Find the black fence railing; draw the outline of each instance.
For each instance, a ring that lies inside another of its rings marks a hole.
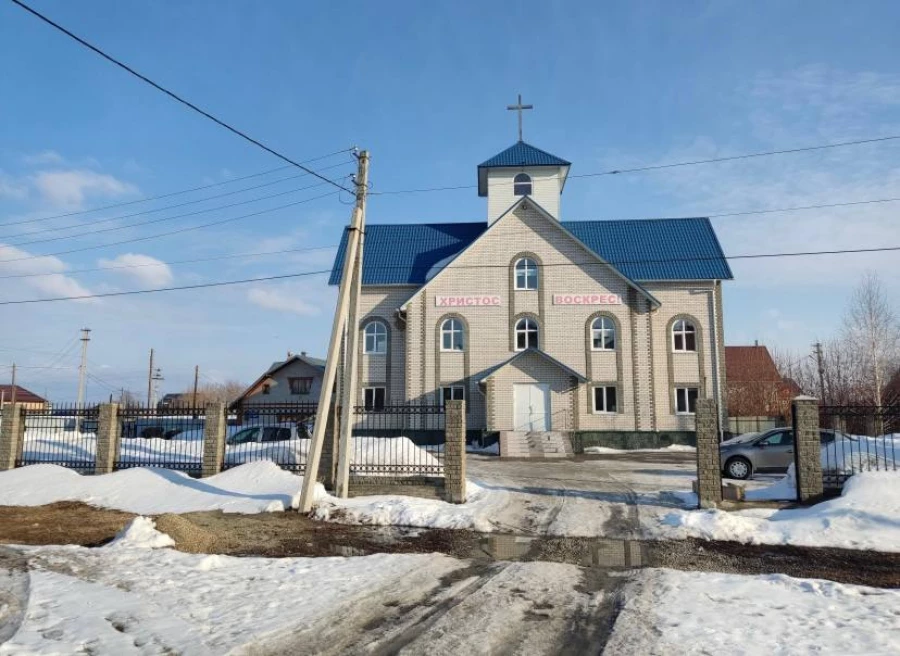
[[[16,467],[35,464],[54,464],[82,471],[93,471],[96,459],[96,435],[99,411],[96,405],[90,406],[71,404],[56,404],[50,408],[40,409],[26,409],[24,413],[25,431],[21,454],[16,463]]]
[[[139,467],[157,467],[195,473],[200,471],[202,462],[205,409],[179,406],[161,409],[155,406],[120,406],[118,413],[121,439],[118,454],[114,463],[116,469]]]
[[[825,489],[840,489],[847,478],[856,473],[866,471],[895,471],[900,469],[900,405],[885,406],[820,406],[820,428],[827,429],[828,440],[823,441],[822,456],[823,481]]]
[[[236,409],[227,431],[223,468],[230,468],[250,462],[265,460],[272,461],[283,469],[297,473],[305,473],[309,449],[317,411],[317,404],[308,402],[291,403],[257,404]]]
[[[440,477],[444,476],[443,453],[445,439],[444,430],[444,406],[412,403],[390,405],[363,405],[355,407],[350,474],[355,477]]]

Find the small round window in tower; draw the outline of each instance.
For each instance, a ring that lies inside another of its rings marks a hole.
[[[532,195],[532,180],[530,176],[524,173],[520,173],[515,176],[514,181],[514,195],[519,196]]]

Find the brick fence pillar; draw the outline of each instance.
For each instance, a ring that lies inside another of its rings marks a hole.
[[[697,491],[700,508],[715,508],[722,500],[722,479],[719,443],[718,420],[718,409],[714,399],[697,399],[695,420],[696,424],[697,460],[698,485]]]
[[[465,402],[460,400],[445,402],[445,433],[444,456],[445,488],[445,498],[452,503],[466,503],[466,433]]]
[[[222,402],[211,402],[206,405],[203,442],[201,476],[208,477],[219,473],[222,469],[225,452],[226,428],[227,424],[226,417],[226,405]]]
[[[97,434],[96,438],[96,450],[94,474],[105,474],[113,472],[119,455],[121,432],[118,417],[118,404],[112,403],[99,405]]]
[[[24,406],[18,403],[6,403],[2,408],[2,423],[0,423],[0,471],[9,470],[16,467],[16,462],[21,456],[24,440],[25,427]]]
[[[796,479],[797,499],[803,503],[817,500],[823,496],[823,477],[821,461],[821,443],[819,433],[819,420],[818,399],[806,396],[798,396],[792,400],[792,424],[794,436],[794,459]]]

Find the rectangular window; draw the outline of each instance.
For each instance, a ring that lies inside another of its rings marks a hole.
[[[441,405],[444,405],[445,402],[449,400],[465,400],[465,386],[447,386],[441,388]]]
[[[383,410],[385,406],[386,392],[385,387],[371,387],[363,389],[364,408],[368,411],[378,411]]]
[[[314,379],[310,377],[291,377],[287,380],[289,381],[290,391],[291,395],[307,395],[311,392],[312,384]]]
[[[267,383],[263,385],[262,390],[262,394],[266,395],[270,394],[270,390],[271,390],[270,384]]]
[[[594,413],[617,413],[617,388],[614,386],[599,386],[594,388],[594,395],[593,399],[594,403]]]
[[[698,388],[692,387],[680,387],[675,389],[676,401],[676,414],[695,414],[696,410],[696,403],[698,396]]]

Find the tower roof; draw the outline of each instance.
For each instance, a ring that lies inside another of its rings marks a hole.
[[[493,168],[512,167],[547,166],[556,167],[569,167],[572,163],[533,146],[523,141],[518,142],[501,152],[485,161],[478,166],[478,190],[479,196],[487,196],[487,169]]]

